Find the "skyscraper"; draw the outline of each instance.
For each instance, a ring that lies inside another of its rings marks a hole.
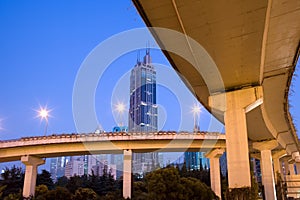
[[[130,97],[129,120],[129,132],[148,132],[157,131],[157,115],[156,92],[156,71],[152,63],[149,49],[147,49],[142,63],[138,57],[137,63],[134,67],[131,72],[130,81]]]
[[[56,182],[58,178],[64,176],[65,172],[66,163],[68,162],[68,157],[62,156],[64,157],[59,157],[51,158],[50,161],[50,168],[51,178]]]
[[[130,94],[129,123],[129,132],[156,132],[158,128],[157,117],[156,90],[156,71],[152,63],[150,54],[150,50],[148,47],[146,50],[146,54],[144,57],[143,62],[140,61],[138,56],[137,62],[131,72],[130,81]],[[158,153],[145,153],[141,154],[133,154],[133,173],[141,173],[153,170],[158,163]]]
[[[186,164],[187,169],[194,170],[198,170],[202,168],[204,169],[206,168],[210,168],[209,159],[204,156],[204,152],[185,152],[184,155],[184,160]]]

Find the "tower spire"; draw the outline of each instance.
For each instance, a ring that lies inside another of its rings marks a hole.
[[[138,50],[137,53],[137,64],[141,63],[140,62],[140,50]]]
[[[146,46],[146,55],[150,55],[150,45],[149,41],[147,41]]]
[[[144,57],[144,64],[151,64],[152,62],[150,54],[150,49],[149,40],[146,44],[146,55]]]

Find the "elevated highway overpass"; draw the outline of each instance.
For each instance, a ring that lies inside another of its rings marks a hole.
[[[211,161],[214,170],[211,170],[212,182],[214,191],[220,195],[221,188],[220,185],[220,176],[219,157],[222,155],[226,146],[225,135],[219,133],[197,132],[193,133],[185,132],[180,133],[168,131],[169,132],[141,133],[105,133],[97,134],[93,133],[87,134],[61,134],[57,135],[25,137],[19,139],[0,141],[0,162],[18,161],[19,159],[26,166],[23,193],[24,198],[34,195],[36,183],[37,167],[45,163],[45,158],[63,156],[85,155],[92,154],[123,154],[123,197],[131,197],[131,188],[132,152],[138,153],[151,152],[155,151],[160,152],[174,152],[197,151],[207,152],[207,156]]]
[[[255,147],[261,151],[265,158],[271,158],[271,151],[278,145],[294,158],[299,159],[298,138],[289,111],[288,97],[292,78],[299,55],[300,25],[300,0],[247,0],[243,1],[235,0],[230,1],[174,0],[132,0],[135,6],[148,27],[158,27],[149,29],[164,52],[173,68],[177,71],[200,102],[214,115],[225,124],[228,166],[229,188],[236,189],[251,186],[249,163],[248,141],[256,143]],[[266,190],[272,192],[266,193],[266,199],[276,199],[274,185],[271,178],[264,181]],[[165,29],[169,29],[184,34],[184,37],[172,37]],[[173,49],[179,49],[187,55],[183,58],[171,51]],[[272,170],[272,163],[263,160],[265,166],[269,166],[268,170]],[[208,56],[203,57],[203,51],[199,49],[195,43],[199,44]],[[213,62],[204,62],[205,59]],[[276,141],[276,144],[268,141]]]
[[[174,152],[197,151],[206,152],[206,156],[210,161],[211,186],[213,191],[219,196],[221,196],[220,168],[219,157],[223,154],[226,149],[226,135],[214,132],[197,132],[193,133],[185,132],[178,132],[167,131],[169,132],[141,133],[104,133],[98,134],[94,133],[84,134],[54,134],[47,136],[40,136],[24,137],[17,139],[0,141],[0,162],[21,161],[25,164],[26,168],[25,175],[25,182],[23,192],[24,197],[34,195],[34,190],[36,182],[37,167],[45,162],[45,158],[64,156],[89,155],[92,154],[123,154],[123,196],[127,198],[131,196],[131,172],[132,152],[141,153],[157,151],[158,152]],[[272,153],[275,171],[281,172],[282,170],[280,158],[285,155],[285,150],[279,147]],[[259,149],[260,142],[252,144],[251,153],[252,157],[262,159],[253,146]],[[272,140],[267,142],[262,145],[277,145],[276,141]],[[285,161],[292,158],[290,156],[284,157]],[[284,167],[291,168],[291,164]],[[269,171],[269,175],[274,172]]]
[[[225,134],[201,132],[195,133],[183,132],[179,133],[175,132],[159,132],[157,133],[107,133],[97,134],[93,133],[89,134],[56,134],[45,136],[24,137],[19,139],[12,140],[0,141],[0,162],[20,161],[22,156],[27,155],[35,156],[41,158],[46,158],[64,156],[69,156],[95,154],[123,154],[123,150],[131,150],[135,153],[141,153],[157,151],[160,152],[173,152],[198,151],[206,152],[216,148],[220,148],[225,149]]]

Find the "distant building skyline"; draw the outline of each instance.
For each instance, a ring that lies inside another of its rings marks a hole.
[[[63,156],[62,157],[58,157],[52,158],[50,160],[50,169],[51,177],[53,181],[57,181],[57,179],[63,176],[65,176],[65,169],[66,165],[69,161],[69,157]]]

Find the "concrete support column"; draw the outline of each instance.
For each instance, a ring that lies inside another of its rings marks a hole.
[[[262,178],[262,182],[264,186],[264,188],[265,196],[266,200],[275,200],[277,199],[276,194],[275,183],[273,167],[272,162],[272,154],[271,150],[277,147],[278,145],[277,141],[275,140],[270,140],[272,141],[258,142],[253,143],[253,148],[257,149],[261,151],[261,162]]]
[[[280,150],[282,151],[277,151],[272,154],[273,164],[274,169],[274,173],[275,181],[277,182],[279,177],[277,176],[279,175],[283,175],[282,163],[280,158],[285,155],[286,155],[286,151],[284,150]]]
[[[293,162],[289,162],[288,167],[289,171],[289,175],[295,175],[295,173],[294,162],[292,161]]]
[[[124,150],[123,155],[124,153],[123,172],[123,196],[126,200],[126,198],[131,198],[131,186],[132,162],[132,150]]]
[[[226,151],[227,155],[228,175],[229,189],[251,187],[251,180],[249,160],[248,140],[246,118],[246,113],[250,111],[256,107],[262,104],[262,87],[258,86],[260,87],[256,87],[229,92],[215,95],[209,97],[209,104],[211,108],[219,111],[224,112],[226,135]]]
[[[297,175],[300,175],[300,163],[298,161],[296,164]]]
[[[21,157],[21,162],[26,166],[25,173],[24,183],[23,190],[23,197],[28,197],[33,196],[35,195],[35,191],[37,174],[37,167],[40,165],[44,164],[46,162],[42,159],[37,157],[27,155]]]
[[[282,162],[283,162],[284,168],[283,172],[284,176],[289,174],[289,165],[288,161],[290,158],[290,156],[286,156],[286,157],[281,158]]]
[[[210,175],[211,187],[212,189],[219,198],[221,199],[221,184],[220,169],[220,165],[219,158],[223,155],[224,151],[224,149],[214,149],[206,154],[205,156],[208,158],[209,158],[210,166]]]

